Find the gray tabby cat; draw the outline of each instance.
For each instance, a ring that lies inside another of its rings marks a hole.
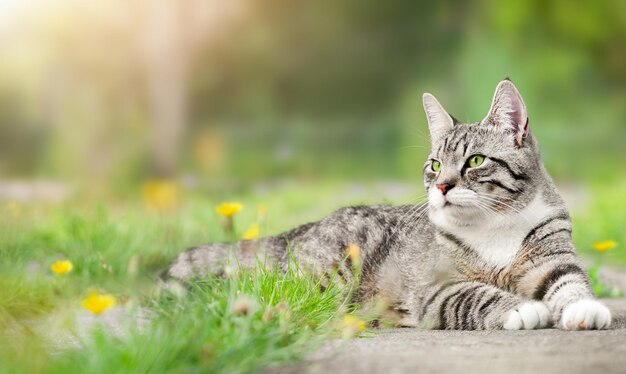
[[[343,208],[319,222],[307,224],[277,236],[231,244],[219,243],[197,247],[180,254],[167,271],[168,278],[179,281],[210,274],[223,274],[226,265],[237,261],[241,266],[252,267],[260,257],[269,265],[276,263],[286,267],[292,247],[300,265],[314,269],[322,276],[336,271],[347,282],[354,277],[350,258],[346,259],[345,250],[350,244],[358,245],[362,255],[361,280],[358,295],[362,303],[377,297],[388,300],[400,326],[416,326],[441,329],[538,329],[554,325],[567,330],[608,328],[611,322],[611,312],[594,298],[587,275],[576,256],[571,237],[571,223],[567,208],[541,162],[537,141],[529,130],[526,107],[516,87],[507,79],[498,84],[488,116],[479,123],[461,124],[449,115],[432,95],[424,93],[423,100],[431,135],[432,151],[423,169],[425,187],[428,194],[428,205],[360,206]]]

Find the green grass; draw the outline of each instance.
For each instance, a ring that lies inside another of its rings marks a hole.
[[[588,187],[589,203],[583,208],[573,214],[573,238],[579,253],[595,262],[602,262],[623,268],[626,266],[626,180],[603,185],[593,185]],[[595,250],[592,244],[610,239],[617,243],[617,247],[602,253]]]
[[[145,333],[132,333],[128,339],[111,338],[104,332],[97,333],[93,342],[88,343],[85,349],[69,353],[55,365],[53,372],[160,372],[252,372],[263,366],[282,363],[301,357],[308,347],[315,346],[320,337],[330,333],[343,299],[340,290],[331,287],[330,292],[322,293],[312,277],[299,275],[293,266],[286,274],[276,270],[244,272],[228,280],[208,279],[194,285],[191,295],[181,299],[168,295],[155,300],[151,305],[158,315]],[[234,303],[245,304],[234,311]]]
[[[140,200],[93,205],[90,201],[74,201],[64,206],[25,205],[1,207],[0,226],[0,312],[0,372],[80,373],[85,372],[255,372],[264,367],[298,359],[318,345],[323,337],[336,336],[342,332],[341,318],[348,310],[344,291],[331,286],[322,293],[314,277],[293,265],[287,273],[275,269],[240,272],[227,279],[207,279],[194,285],[191,297],[179,298],[166,294],[156,294],[156,276],[179,252],[192,245],[236,238],[252,223],[258,220],[257,204],[267,204],[267,215],[261,222],[261,235],[275,234],[294,225],[322,217],[341,204],[332,199],[322,202],[311,198],[321,193],[331,197],[335,186],[317,186],[284,189],[279,196],[225,196],[243,201],[246,208],[235,217],[236,234],[225,233],[214,208],[221,201],[196,194],[184,195],[178,210],[164,214],[157,214],[144,207]],[[130,311],[138,307],[153,311],[154,316],[149,328],[140,331],[129,324],[127,336],[116,337],[108,331],[93,330],[93,338],[85,339],[73,321],[89,313],[81,307],[81,300],[93,289],[103,290],[116,296],[120,305]],[[51,342],[57,334],[62,340],[73,334],[81,336],[82,348],[57,350]],[[55,275],[48,267],[57,259],[70,259],[75,267],[63,276]],[[232,312],[232,305],[242,296],[252,304],[247,314]]]
[[[81,349],[69,350],[56,357],[45,351],[45,342],[34,337],[24,338],[25,346],[17,347],[10,341],[5,341],[0,368],[1,372],[48,372],[52,373],[111,372],[117,373],[158,372],[253,372],[264,366],[282,363],[299,358],[309,349],[316,346],[322,337],[334,333],[336,319],[343,313],[342,303],[345,299],[340,289],[332,286],[323,293],[312,276],[302,274],[294,267],[283,273],[276,269],[243,272],[228,279],[207,279],[194,284],[188,297],[179,298],[167,293],[144,303],[154,314],[147,328],[139,329],[131,323],[126,324],[129,333],[117,338],[104,328],[96,328],[90,338],[80,340],[84,345]],[[234,308],[235,303],[246,305]],[[132,307],[127,313],[133,313]]]
[[[588,269],[593,290],[599,297],[610,297],[623,296],[626,290],[621,290],[610,284],[606,284],[600,279],[598,272],[601,267],[607,265],[620,269],[626,269],[626,180],[608,185],[599,185],[589,186],[590,202],[581,210],[573,214],[573,238],[579,254],[592,264]],[[594,243],[608,240],[615,241],[617,246],[604,252],[597,251],[594,247]]]
[[[273,269],[242,272],[227,279],[207,279],[193,285],[192,297],[178,298],[168,294],[155,294],[155,276],[183,249],[201,243],[234,239],[223,228],[214,208],[221,200],[236,199],[247,207],[235,217],[238,237],[257,217],[257,204],[267,204],[267,217],[261,221],[261,235],[275,234],[296,225],[321,218],[342,205],[380,202],[389,198],[399,203],[398,196],[380,196],[378,191],[355,194],[354,188],[337,184],[288,186],[267,195],[246,194],[212,198],[196,193],[184,195],[177,210],[166,214],[152,213],[138,199],[126,201],[112,199],[98,205],[88,200],[75,200],[63,206],[50,206],[42,204],[0,207],[0,329],[0,372],[72,373],[77,372],[259,372],[261,368],[300,359],[327,338],[341,333],[341,318],[347,311],[344,292],[332,286],[322,294],[315,279],[293,267],[285,273]],[[607,189],[603,186],[588,186],[589,205],[574,214],[574,239],[580,253],[595,263],[617,266],[626,265],[626,234],[624,230],[626,205],[624,182]],[[75,319],[83,313],[80,303],[91,289],[99,289],[114,294],[125,309],[149,308],[154,313],[150,327],[141,331],[129,325],[127,334],[117,338],[105,330],[94,329],[90,338],[81,337],[81,348],[55,350],[50,337],[71,335],[76,332]],[[72,272],[60,277],[48,269],[55,259],[70,259],[74,265]],[[605,253],[594,251],[593,243],[609,239],[616,241],[619,246]],[[250,306],[246,314],[233,312],[233,304],[242,300]]]

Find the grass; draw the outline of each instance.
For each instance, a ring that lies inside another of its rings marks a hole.
[[[626,181],[612,183],[608,189],[606,185],[591,185],[588,189],[591,196],[590,203],[579,211],[573,214],[573,238],[579,253],[592,265],[588,269],[593,290],[599,297],[610,297],[623,296],[625,290],[620,290],[610,284],[604,283],[599,276],[599,269],[605,265],[623,269],[626,267],[626,214],[626,198],[624,194],[626,190]],[[617,246],[604,252],[600,252],[594,248],[594,243],[609,240],[616,242]]]
[[[298,358],[321,337],[332,332],[332,325],[340,308],[342,299],[340,290],[333,288],[327,293],[322,293],[312,277],[300,275],[294,266],[285,274],[276,269],[245,272],[227,280],[210,279],[194,284],[190,297],[180,299],[169,295],[158,298],[150,305],[157,315],[150,327],[143,333],[132,334],[126,339],[112,338],[103,331],[97,333],[96,338],[83,349],[71,352],[56,364],[54,372],[170,372],[252,372],[263,366],[282,363]]]
[[[581,209],[573,213],[573,239],[579,252],[595,263],[599,262],[621,267],[626,266],[626,179],[607,185],[588,185],[589,203]],[[602,253],[595,250],[592,244],[606,240],[612,240],[617,243],[617,247]]]
[[[240,273],[227,279],[206,279],[192,285],[193,297],[179,298],[169,294],[155,294],[155,276],[181,250],[200,243],[228,240],[238,237],[253,222],[260,222],[261,235],[274,234],[299,224],[320,218],[342,205],[383,201],[387,196],[369,193],[355,194],[353,186],[313,184],[288,186],[266,195],[245,194],[214,199],[195,193],[183,196],[174,211],[164,214],[155,213],[137,198],[133,201],[110,200],[101,204],[79,199],[62,206],[7,204],[0,216],[0,326],[0,372],[72,373],[77,372],[257,372],[260,368],[298,360],[329,336],[338,336],[344,327],[342,318],[349,310],[344,306],[345,294],[334,286],[321,293],[315,279],[293,267],[288,272],[260,269]],[[589,186],[590,200],[588,205],[574,214],[574,240],[581,254],[600,264],[618,266],[626,264],[625,242],[626,200],[622,195],[626,182],[608,190],[600,186]],[[153,314],[149,330],[129,325],[127,334],[115,337],[104,327],[94,329],[90,335],[79,334],[74,322],[88,314],[79,304],[93,288],[114,294],[125,313],[149,309]],[[236,234],[230,234],[222,229],[222,220],[213,209],[223,198],[240,200],[246,208],[235,217]],[[70,273],[58,277],[48,267],[57,259],[70,259],[75,267]],[[81,348],[55,350],[51,341],[78,335]],[[619,246],[603,254],[593,250],[593,243],[609,239],[616,241]],[[261,220],[256,207],[263,202],[267,207],[267,215]]]
[[[206,279],[193,285],[190,297],[180,298],[167,293],[147,302],[145,306],[153,313],[149,327],[141,329],[129,322],[126,327],[131,332],[118,338],[104,328],[96,328],[90,336],[82,339],[83,348],[67,350],[58,356],[46,352],[45,341],[31,338],[26,340],[28,346],[16,347],[6,340],[0,365],[1,372],[47,372],[51,373],[108,372],[122,373],[173,372],[252,372],[263,366],[282,363],[302,357],[307,348],[315,347],[321,337],[333,334],[344,298],[341,290],[332,286],[323,293],[313,278],[302,274],[294,267],[285,273],[275,269],[243,272],[229,279]],[[132,307],[127,313],[133,314]]]
[[[192,194],[183,197],[175,210],[168,213],[156,213],[138,199],[134,202],[110,202],[106,205],[77,200],[62,206],[8,204],[0,218],[0,326],[0,372],[42,372],[46,373],[101,372],[255,372],[260,368],[298,359],[328,336],[338,336],[343,330],[342,316],[348,311],[345,292],[332,285],[322,293],[314,277],[292,265],[287,272],[264,268],[240,272],[227,279],[206,279],[193,285],[192,297],[178,298],[170,294],[155,294],[155,276],[183,249],[201,243],[237,239],[252,222],[259,222],[262,235],[279,232],[292,226],[292,216],[303,222],[319,218],[335,208],[333,200],[322,203],[307,198],[320,192],[334,190],[332,186],[311,186],[310,188],[286,189],[279,196],[258,198],[249,195],[239,198],[246,208],[235,217],[236,233],[230,234],[222,229],[223,221],[213,210],[220,201]],[[123,337],[116,337],[103,327],[94,329],[92,336],[83,335],[75,322],[90,313],[81,308],[81,301],[94,288],[115,295],[125,314],[148,309],[154,314],[149,328],[141,331],[131,324]],[[62,276],[54,274],[48,267],[58,259],[70,259],[74,270]],[[83,345],[78,349],[55,350],[53,341],[66,341],[74,335]],[[268,206],[265,218],[259,220],[257,206],[260,202]],[[245,313],[235,310],[234,304],[248,304]]]

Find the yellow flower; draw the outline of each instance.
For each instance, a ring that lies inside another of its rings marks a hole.
[[[101,314],[102,312],[116,304],[116,300],[114,296],[109,294],[102,294],[96,291],[91,291],[88,295],[83,301],[82,306],[94,314],[97,315]]]
[[[192,147],[195,158],[203,168],[210,170],[218,170],[224,166],[224,160],[228,150],[226,145],[221,137],[215,133],[209,132],[201,133],[196,136]]]
[[[250,225],[250,226],[243,234],[242,238],[246,240],[250,240],[259,238],[260,232],[259,223],[254,223]]]
[[[349,244],[345,251],[345,254],[350,260],[353,264],[357,264],[360,262],[361,256],[361,251],[359,246],[355,244]]]
[[[221,215],[227,218],[232,218],[233,216],[244,208],[242,204],[238,202],[223,202],[217,207],[216,208],[216,212]]]
[[[178,205],[179,197],[179,189],[175,182],[165,180],[153,180],[155,181],[150,181],[144,184],[142,191],[143,199],[146,206],[151,209],[160,212],[171,211]]]
[[[68,260],[58,260],[60,261],[55,261],[50,267],[51,270],[55,273],[59,275],[63,275],[71,271],[73,267],[73,264]]]
[[[601,252],[604,252],[617,246],[616,242],[611,240],[607,240],[607,241],[598,242],[593,245],[593,247],[597,250]]]
[[[342,317],[343,333],[344,338],[349,338],[354,337],[357,333],[365,331],[366,326],[364,321],[353,315],[346,315]]]
[[[258,208],[258,214],[259,218],[263,218],[266,215],[267,207],[265,204],[259,204],[257,210]]]
[[[14,202],[10,202],[6,205],[6,209],[9,211],[13,218],[17,217],[20,215],[21,211],[21,207],[18,203]]]

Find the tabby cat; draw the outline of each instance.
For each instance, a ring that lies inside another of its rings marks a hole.
[[[576,255],[571,236],[571,222],[567,208],[541,161],[537,141],[530,130],[525,104],[517,89],[507,78],[498,84],[489,112],[481,122],[462,124],[449,115],[431,94],[424,94],[423,101],[431,136],[432,150],[423,168],[424,184],[428,197],[428,204],[393,206],[386,205],[345,207],[319,222],[306,224],[277,236],[234,243],[215,243],[192,248],[180,254],[166,272],[167,278],[176,282],[210,274],[223,274],[229,263],[251,268],[261,258],[269,265],[287,266],[290,256],[295,256],[300,265],[313,269],[321,276],[336,272],[348,283],[355,277],[350,255],[346,259],[346,248],[358,246],[361,256],[359,300],[363,302],[380,298],[388,301],[398,325],[440,329],[535,329],[556,326],[566,330],[607,329],[612,321],[610,311],[594,298],[587,275]]]

